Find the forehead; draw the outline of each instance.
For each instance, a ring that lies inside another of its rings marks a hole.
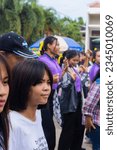
[[[79,59],[79,56],[77,55],[72,58],[70,59]]]
[[[100,55],[100,51],[99,50],[96,54],[96,56],[99,56]]]
[[[42,80],[49,80],[50,79],[49,76],[48,72],[45,70],[44,74],[42,78]]]
[[[1,61],[0,63],[0,80],[7,76],[8,74],[6,68],[4,64],[3,65]]]
[[[84,53],[80,53],[80,56],[85,56],[85,54]]]
[[[58,42],[55,38],[52,42],[52,44],[56,44]]]

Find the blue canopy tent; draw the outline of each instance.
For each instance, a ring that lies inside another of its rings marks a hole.
[[[79,45],[81,44],[79,44],[74,40],[72,38],[64,37],[63,38],[66,42],[68,46],[68,48],[72,50],[72,49],[80,51],[83,51],[83,48]]]
[[[55,36],[58,40],[60,45],[60,50],[61,52],[66,50],[71,49],[72,51],[72,49],[76,50],[81,51],[83,50],[82,46],[76,42],[76,41],[71,38],[59,36],[55,35]],[[35,50],[39,50],[40,44],[43,40],[44,41],[45,38],[42,38],[40,39],[34,43],[30,46],[30,49]]]
[[[30,46],[30,49],[36,48],[34,49],[39,49],[40,42],[44,40],[46,38],[42,38],[38,40]]]

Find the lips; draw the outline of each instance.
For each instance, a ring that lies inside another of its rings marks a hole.
[[[49,94],[42,94],[41,96],[45,98],[48,98],[49,96]]]
[[[41,95],[44,97],[49,97],[49,93],[48,95]]]
[[[6,101],[4,100],[0,100],[0,107],[3,107],[4,106]]]

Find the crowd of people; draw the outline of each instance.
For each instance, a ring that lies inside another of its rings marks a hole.
[[[84,134],[91,140],[92,146],[92,150],[100,150],[100,51],[98,50],[93,51],[89,50],[86,52],[79,52],[75,50],[67,50],[63,52],[62,57],[59,64],[58,59],[60,53],[59,48],[59,43],[57,39],[53,36],[49,36],[45,38],[42,53],[41,51],[42,56],[38,56],[28,48],[28,45],[25,39],[21,36],[14,32],[10,32],[4,34],[0,36],[0,150],[55,150],[56,142],[56,132],[53,117],[55,117],[53,112],[56,107],[53,107],[54,103],[53,102],[55,91],[58,97],[60,108],[60,115],[62,120],[61,129],[62,129],[59,140],[58,145],[58,150],[85,150],[82,146]]]

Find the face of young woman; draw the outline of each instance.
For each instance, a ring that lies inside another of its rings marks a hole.
[[[29,95],[28,105],[33,106],[37,106],[42,104],[42,105],[47,103],[48,99],[49,96],[51,91],[50,80],[48,75],[46,71],[42,80],[41,83],[40,83],[36,85],[31,87]]]
[[[84,61],[86,58],[86,56],[80,53],[80,62]]]
[[[0,64],[0,112],[4,111],[3,110],[8,97],[9,91],[8,79],[8,75],[5,67],[3,64]]]
[[[58,41],[54,40],[52,44],[49,44],[50,52],[55,55],[59,55],[59,51],[60,49]]]
[[[99,50],[96,54],[95,62],[98,64],[100,64],[100,52]]]
[[[79,60],[79,56],[77,54],[76,56],[72,58],[68,61],[70,67],[71,66],[76,66],[78,64]]]

